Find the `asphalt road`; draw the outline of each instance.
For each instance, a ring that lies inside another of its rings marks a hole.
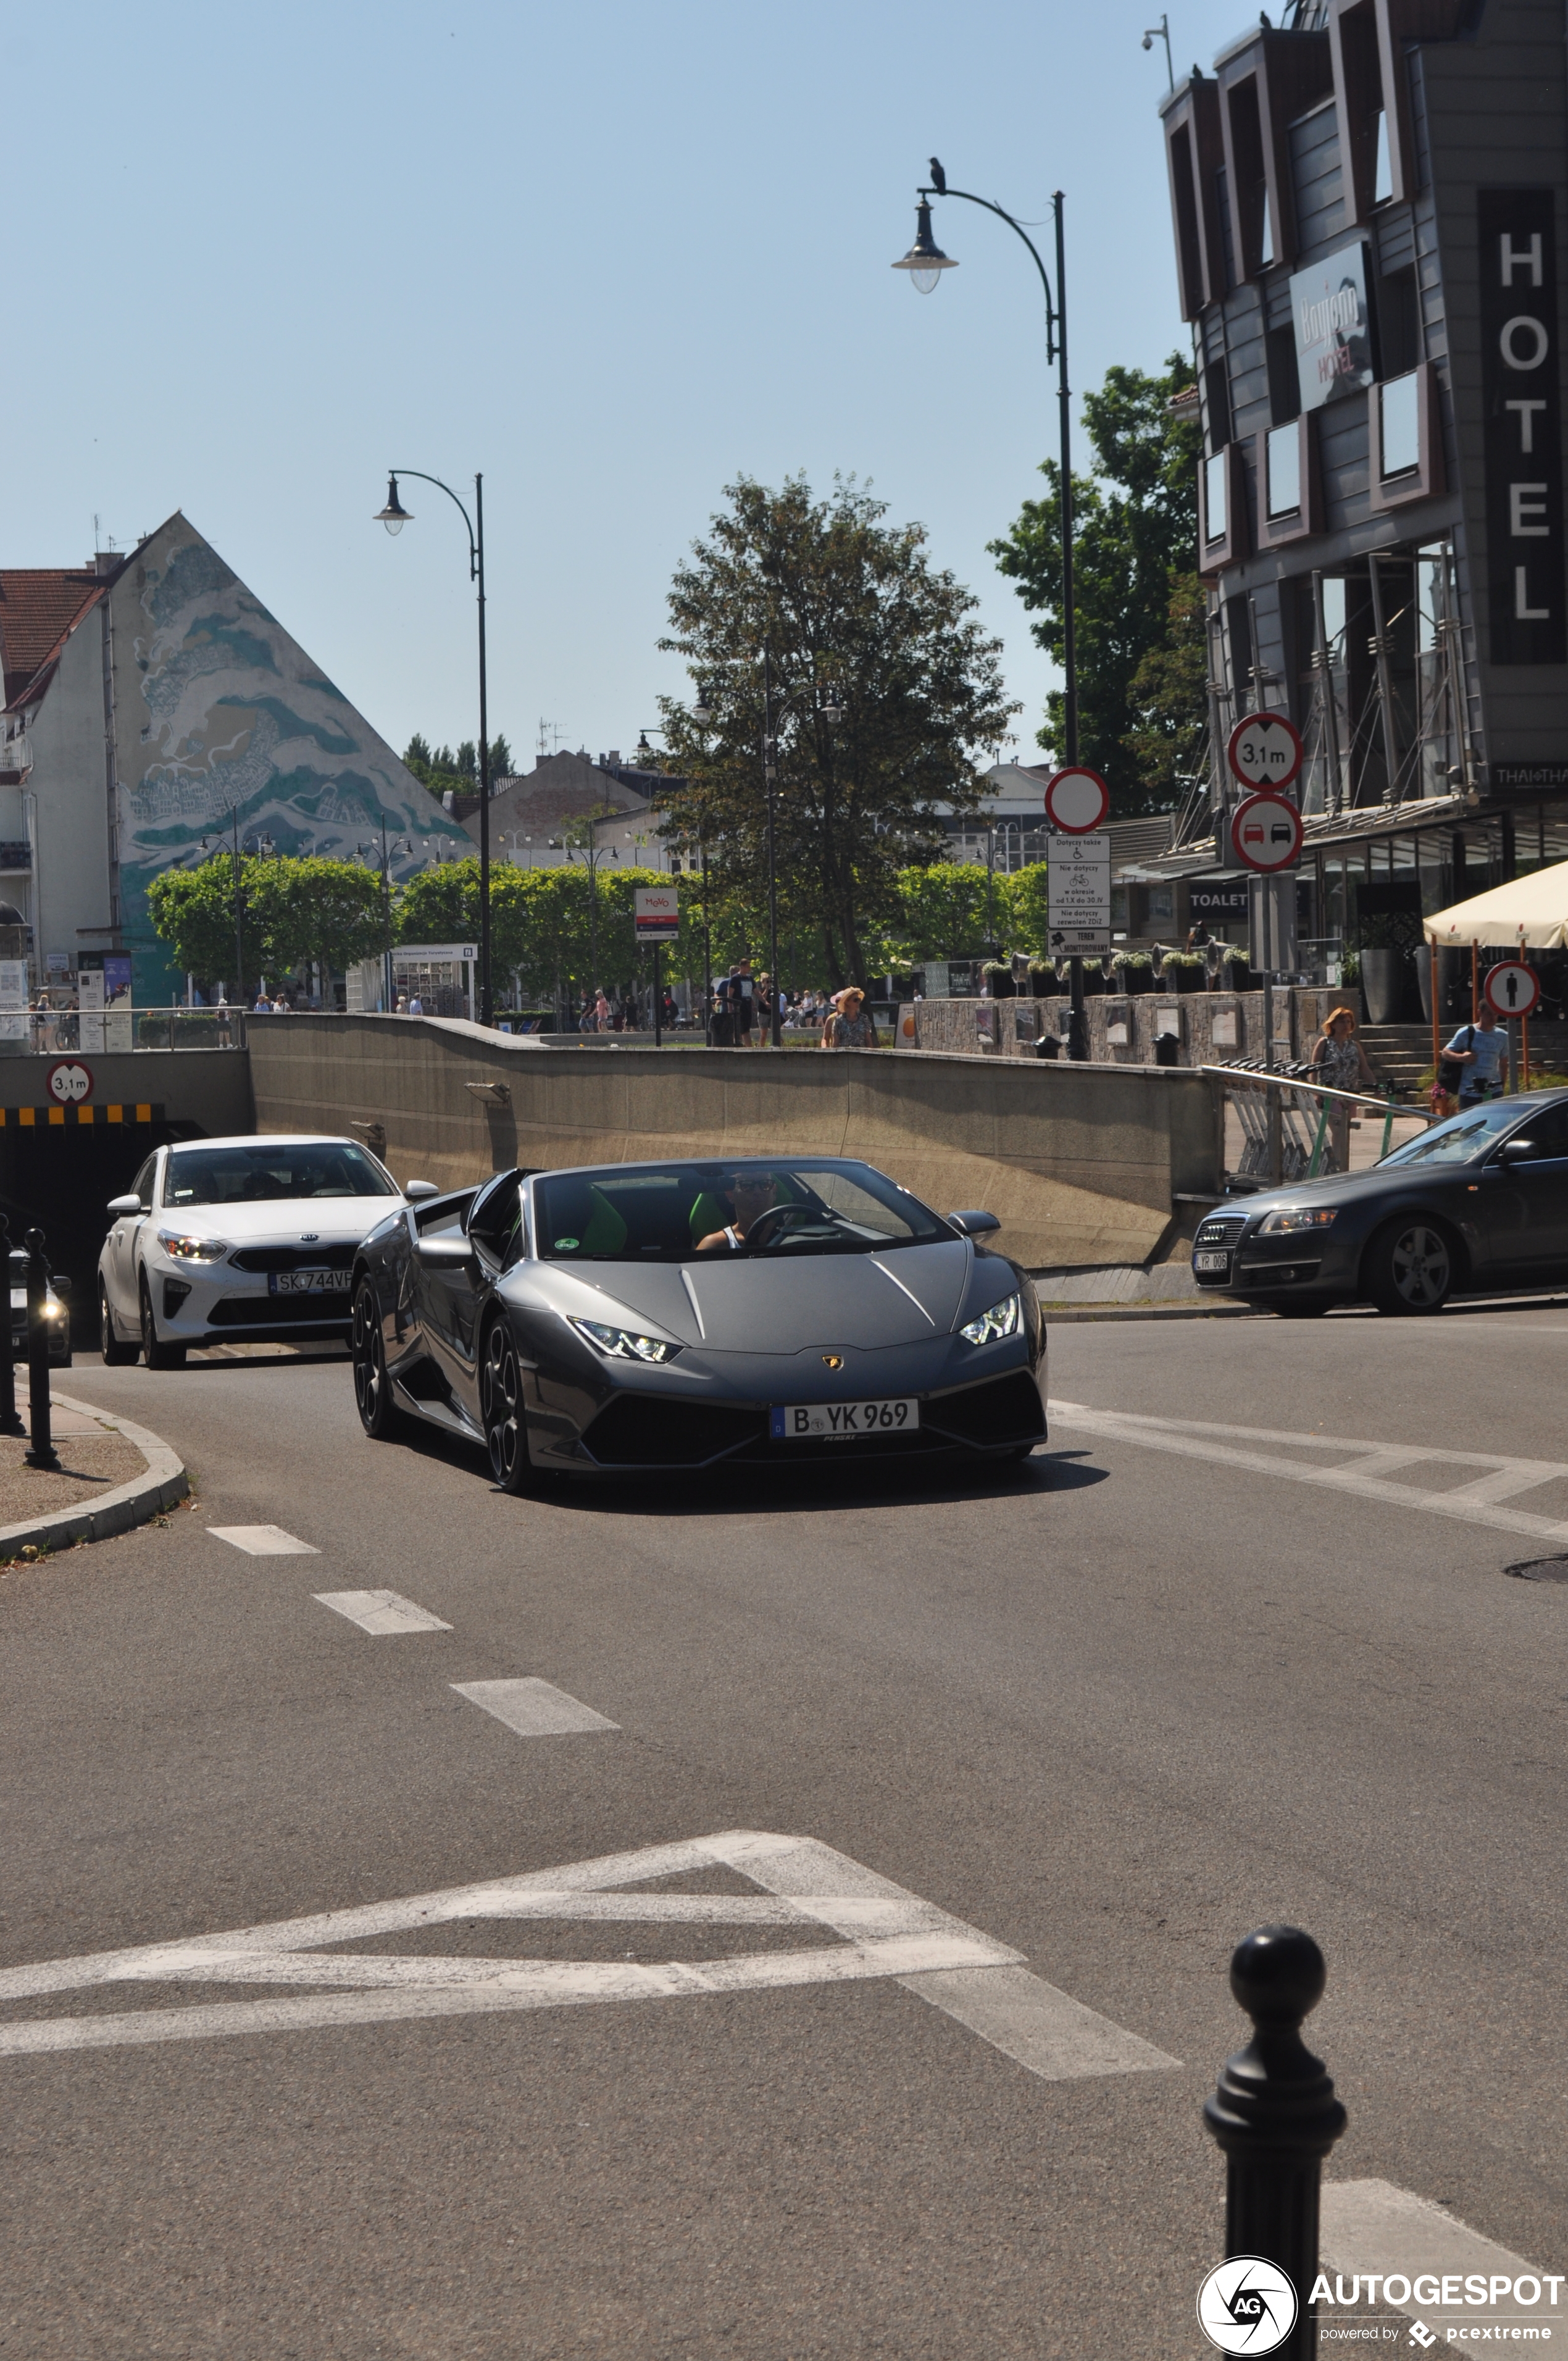
[[[290,2023],[310,1962],[271,1983],[162,1974],[6,1999],[0,2026],[115,2015],[129,2029],[100,2046],[0,2056],[0,2356],[541,2361],[551,2356],[1194,2356],[1198,2283],[1222,2253],[1223,2176],[1198,2110],[1245,2027],[1225,1986],[1232,1944],[1271,1919],[1305,1925],[1328,1954],[1330,1990],[1310,2027],[1352,2114],[1330,2175],[1414,2191],[1544,2269],[1568,2269],[1568,1949],[1563,1874],[1567,1587],[1507,1577],[1508,1563],[1568,1548],[1568,1479],[1493,1464],[1563,1461],[1568,1311],[1517,1307],[1437,1320],[1070,1324],[1053,1334],[1051,1392],[1075,1405],[1026,1470],[911,1491],[825,1478],[504,1499],[458,1449],[362,1439],[345,1364],[254,1358],[157,1375],[77,1361],[69,1389],[161,1432],[188,1459],[200,1498],[166,1524],[0,1578],[0,1743],[5,1813],[0,1965],[6,1969],[371,1905],[740,1828],[816,1839],[1024,1956],[1029,1971],[1177,2063],[1052,2080],[888,1976],[705,1992],[696,1980],[601,2004]],[[638,1877],[644,1893],[708,1896],[689,1921],[483,1916],[343,1935],[338,1951],[599,1964],[763,1959],[823,1941],[791,1926],[721,1923],[754,1881],[718,1863]],[[452,1685],[545,1680],[618,1728],[525,1737]],[[451,1627],[373,1638],[314,1595],[384,1587]],[[214,2037],[145,2040],[147,2013],[241,2005]],[[247,1555],[207,1529],[269,1523],[317,1554]],[[1373,1444],[1430,1455],[1369,1463]]]

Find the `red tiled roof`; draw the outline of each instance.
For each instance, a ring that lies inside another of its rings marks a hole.
[[[104,580],[87,568],[0,569],[0,653],[3,657],[4,701],[8,707],[23,691],[55,652],[73,623],[96,600]]]

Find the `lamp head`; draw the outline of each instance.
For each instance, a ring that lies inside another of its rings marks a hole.
[[[837,727],[844,718],[844,707],[834,697],[825,703],[820,708],[823,719],[831,727]]]
[[[929,202],[923,198],[917,203],[917,225],[916,241],[907,253],[891,267],[910,272],[913,285],[922,293],[934,291],[942,271],[959,266],[936,245],[932,230]]]
[[[383,523],[389,534],[394,536],[400,533],[404,523],[412,521],[411,514],[403,508],[399,494],[398,479],[395,475],[389,475],[387,504],[375,520]]]

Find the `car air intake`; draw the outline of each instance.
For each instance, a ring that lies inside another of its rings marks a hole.
[[[1044,1439],[1046,1427],[1038,1389],[1028,1372],[1017,1370],[985,1383],[927,1400],[923,1411],[923,1431],[929,1430],[977,1446],[1003,1445]]]
[[[346,1331],[350,1316],[349,1297],[345,1293],[328,1297],[315,1296],[259,1297],[224,1299],[207,1314],[208,1325],[218,1327],[334,1326]]]
[[[587,1450],[600,1466],[695,1466],[763,1437],[763,1420],[760,1411],[622,1393],[608,1405],[590,1424],[584,1438]]]

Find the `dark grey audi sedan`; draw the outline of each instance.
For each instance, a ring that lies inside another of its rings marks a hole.
[[[1024,1458],[1045,1438],[1045,1339],[1036,1292],[1025,1271],[981,1240],[1001,1226],[989,1213],[936,1213],[873,1167],[850,1159],[787,1156],[502,1172],[480,1187],[400,1207],[365,1238],[353,1268],[353,1356],[356,1403],[367,1433],[378,1440],[415,1419],[487,1445],[496,1483],[514,1493],[548,1472],[583,1476],[733,1465],[780,1469],[881,1458]]]
[[[1568,1282],[1568,1090],[1493,1099],[1434,1126],[1366,1171],[1291,1183],[1223,1207],[1204,1218],[1193,1240],[1193,1275],[1198,1287],[1246,1298],[1283,1315],[1310,1316],[1343,1302],[1365,1301],[1390,1313],[1435,1313],[1454,1293],[1523,1290]]]

